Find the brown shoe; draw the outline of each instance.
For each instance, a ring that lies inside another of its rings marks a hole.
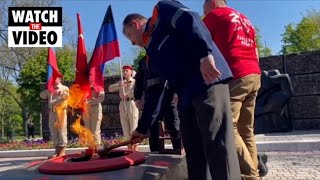
[[[50,159],[56,157],[60,154],[60,147],[58,146],[56,147],[55,148],[55,153],[52,155],[47,158]]]

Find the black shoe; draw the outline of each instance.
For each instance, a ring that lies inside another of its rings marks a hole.
[[[258,155],[258,168],[260,177],[263,177],[267,175],[268,173],[268,168],[266,164],[268,160],[268,156],[265,154],[261,154],[263,155]]]

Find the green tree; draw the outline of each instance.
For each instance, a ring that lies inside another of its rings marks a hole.
[[[21,109],[12,96],[7,93],[6,91],[0,90],[0,117],[1,133],[1,137],[4,137],[8,132],[12,130],[16,133],[21,134],[20,130],[22,130],[22,124]],[[17,95],[17,87],[11,83],[7,83],[0,79],[1,83],[2,83],[6,85],[8,91],[12,94]]]
[[[289,25],[285,26],[285,31],[282,35],[282,41],[283,43],[281,52],[284,54],[295,53],[307,51],[319,50],[320,48],[320,12],[319,10],[311,9],[312,10],[307,10],[305,14],[303,15],[302,19],[298,24],[290,23]]]
[[[266,44],[265,42],[263,45],[262,40],[262,36],[260,34],[260,29],[257,27],[255,27],[256,31],[256,40],[259,56],[260,57],[265,57],[270,56],[272,55],[272,51],[271,48],[269,48]]]
[[[35,122],[39,122],[40,105],[40,101],[41,101],[39,96],[40,92],[44,89],[44,85],[47,79],[47,49],[43,49],[32,58],[27,61],[23,67],[22,71],[19,75],[18,82],[20,85],[18,91],[21,95],[22,104],[27,108],[31,118]],[[63,81],[68,82],[74,81],[75,75],[75,62],[76,56],[75,51],[72,47],[64,46],[63,48],[56,50],[56,54],[58,63],[59,70],[63,75]]]
[[[121,70],[119,61],[121,60],[121,66],[128,65],[132,65],[132,58],[128,58],[128,56],[124,56],[126,57],[117,58],[113,60],[106,63],[105,68],[105,72],[104,72],[106,76],[120,75],[121,74]],[[134,53],[134,54],[138,52],[137,49],[138,48],[132,48],[132,50]]]
[[[0,79],[4,80],[4,82],[11,82],[20,86],[18,79],[20,77],[20,73],[28,60],[34,57],[41,51],[41,48],[29,47],[31,48],[12,48],[8,47],[8,7],[39,7],[61,6],[61,0],[36,0],[32,1],[28,0],[0,0]],[[23,97],[24,94],[14,94],[8,90],[4,83],[0,82],[0,89],[8,93],[17,103],[21,109],[21,115],[23,119],[24,127],[24,131],[27,132],[27,122],[31,116],[28,105],[19,97]],[[72,24],[67,16],[63,16],[63,28],[62,32],[63,34],[64,42],[70,44],[74,46],[75,42],[76,35],[71,33]]]
[[[136,71],[138,68],[138,66],[141,59],[145,56],[146,56],[146,52],[145,49],[139,49],[139,51],[135,54],[137,54],[135,59],[133,61],[133,67]]]
[[[112,62],[107,62],[105,65],[105,71],[104,73],[108,76],[119,75],[121,74],[120,69],[120,65],[118,61],[110,61]]]

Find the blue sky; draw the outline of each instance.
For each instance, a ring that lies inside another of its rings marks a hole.
[[[156,4],[157,0],[62,0],[63,13],[71,18],[74,22],[74,30],[77,31],[76,20],[76,13],[80,13],[82,22],[87,49],[93,50],[99,29],[108,5],[112,4],[112,8],[119,40],[120,43],[121,57],[129,61],[133,59],[134,51],[129,41],[122,35],[122,26],[121,24],[125,16],[130,13],[140,13],[148,18],[151,15],[153,7]],[[281,48],[281,35],[284,31],[284,26],[285,26],[292,22],[296,23],[300,21],[306,9],[314,8],[320,10],[320,0],[228,0],[228,5],[245,14],[250,19],[252,23],[260,29],[260,33],[265,43],[272,49],[273,54],[277,54]],[[187,6],[202,15],[202,8],[203,0],[180,0]]]

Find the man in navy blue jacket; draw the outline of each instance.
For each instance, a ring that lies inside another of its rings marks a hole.
[[[237,180],[241,179],[239,166],[234,141],[228,82],[232,78],[232,74],[225,60],[212,40],[211,36],[198,14],[192,11],[177,1],[169,0],[164,0],[157,3],[153,11],[153,15],[149,20],[139,14],[131,14],[127,15],[123,22],[123,31],[126,36],[133,44],[145,48],[149,57],[148,66],[155,73],[173,85],[179,97],[178,108],[181,124],[182,137],[186,152],[189,179]],[[132,139],[137,141],[146,137],[146,132],[141,132],[138,127],[132,134]],[[143,123],[150,127],[152,123],[151,120]]]
[[[149,129],[149,146],[151,152],[159,151],[161,150],[159,138],[160,133],[159,130],[159,121],[164,120],[165,125],[170,135],[172,145],[174,150],[180,150],[182,146],[180,128],[180,121],[176,107],[172,103],[174,96],[174,90],[170,86],[164,87],[165,81],[162,80],[156,75],[147,67],[146,60],[146,56],[140,60],[136,76],[135,77],[136,80],[134,92],[134,97],[136,105],[139,109],[143,109],[141,115],[139,119],[137,131],[146,133]],[[163,97],[160,105],[157,109],[158,102],[163,91]],[[157,117],[153,118],[155,109],[159,111]],[[141,101],[144,92],[144,105]],[[150,128],[150,120],[154,121]]]

